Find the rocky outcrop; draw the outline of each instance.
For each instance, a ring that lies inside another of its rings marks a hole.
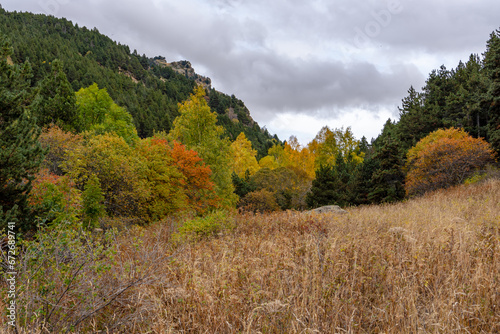
[[[314,213],[319,214],[326,213],[345,214],[349,213],[347,211],[340,208],[339,206],[335,205],[327,205],[329,206],[324,206],[320,207],[307,211],[303,212],[306,213]]]
[[[207,89],[211,89],[211,79],[197,74],[189,61],[185,60],[174,62],[168,62],[162,58],[156,58],[155,63],[160,66],[167,66],[171,68],[176,72],[185,76],[186,78],[195,80],[196,83]]]

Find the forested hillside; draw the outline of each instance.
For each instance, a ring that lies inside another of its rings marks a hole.
[[[160,56],[152,57],[138,54],[135,49],[132,53],[128,46],[115,42],[108,37],[99,33],[97,28],[80,27],[70,21],[49,16],[26,13],[10,12],[0,9],[0,32],[8,37],[14,52],[11,58],[14,63],[21,63],[29,59],[33,73],[32,84],[38,83],[45,79],[54,70],[53,65],[54,60],[59,60],[72,90],[76,92],[95,83],[101,88],[106,88],[113,101],[124,108],[131,114],[139,136],[143,138],[152,136],[154,132],[169,131],[175,118],[179,114],[177,104],[187,99],[197,84],[194,79],[156,61],[164,58]],[[252,120],[249,111],[241,100],[217,91],[212,88],[207,88],[211,106],[218,114],[218,121],[225,129],[230,140],[234,140],[243,131],[261,157],[267,154],[267,150],[278,138],[271,135]]]

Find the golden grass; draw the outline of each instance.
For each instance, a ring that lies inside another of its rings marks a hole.
[[[216,237],[182,245],[174,245],[171,241],[172,228],[166,223],[158,223],[144,229],[133,229],[119,238],[119,258],[110,273],[126,273],[115,268],[137,263],[130,275],[147,275],[147,282],[131,288],[113,303],[81,324],[75,332],[144,333],[500,333],[500,180],[491,180],[478,185],[462,186],[393,205],[371,206],[350,209],[347,215],[328,215],[314,216],[291,212],[285,212],[266,215],[244,215],[235,217],[236,228]],[[38,323],[36,332],[45,332]],[[136,248],[134,239],[143,242]],[[35,333],[35,327],[26,332]]]

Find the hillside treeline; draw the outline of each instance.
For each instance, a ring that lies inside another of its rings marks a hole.
[[[79,26],[66,19],[39,14],[6,11],[0,8],[0,32],[8,38],[14,51],[10,58],[17,65],[29,59],[32,69],[32,85],[39,83],[54,71],[53,60],[59,60],[71,90],[75,92],[96,83],[102,88],[106,88],[110,96],[118,105],[123,107],[131,114],[139,136],[143,138],[152,136],[155,132],[170,131],[174,120],[178,115],[178,104],[189,97],[196,85],[195,80],[176,72],[170,67],[162,65],[155,60],[164,58],[160,56],[148,57],[144,54],[140,55],[136,50],[131,51],[129,47],[116,42],[99,32],[97,28],[90,29]],[[208,87],[211,107],[218,113],[218,123],[225,128],[225,134],[232,141],[243,131],[260,155],[264,156],[274,140],[278,140],[277,136],[272,136],[251,119],[249,111],[241,100],[217,91]],[[228,109],[236,116],[235,120],[230,119]]]
[[[0,27],[10,35],[2,38],[0,98],[1,102],[0,139],[2,162],[0,169],[2,222],[19,220],[18,228],[27,232],[57,221],[76,222],[88,228],[108,226],[125,221],[142,224],[180,215],[202,215],[218,210],[239,207],[242,211],[263,212],[292,209],[299,210],[330,204],[349,206],[397,201],[433,190],[480,179],[486,170],[495,164],[500,145],[500,39],[498,31],[492,33],[483,56],[471,55],[468,61],[449,71],[444,66],[432,72],[420,93],[411,87],[402,102],[399,121],[387,121],[380,135],[369,143],[366,138],[356,139],[350,128],[331,129],[326,125],[309,144],[301,145],[294,136],[283,143],[253,122],[243,101],[197,85],[194,81],[151,59],[114,42],[94,29],[81,28],[63,19],[25,13],[2,12]]]

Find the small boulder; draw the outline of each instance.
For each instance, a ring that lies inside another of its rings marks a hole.
[[[327,205],[329,206],[324,206],[313,209],[305,212],[306,213],[315,213],[319,214],[326,213],[345,214],[349,213],[347,211],[342,209],[337,205]]]

